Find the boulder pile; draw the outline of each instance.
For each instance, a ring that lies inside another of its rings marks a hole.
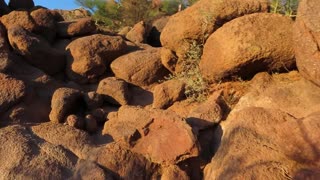
[[[269,5],[268,0],[200,0],[192,6],[174,15],[155,20],[150,24],[139,22],[132,28],[127,27],[116,34],[99,29],[85,9],[67,10],[52,10],[35,5],[32,0],[10,0],[9,5],[0,0],[0,179],[135,179],[161,179],[166,180],[179,179],[320,179],[320,59],[319,50],[320,4],[315,0],[301,0],[296,19],[284,15],[268,13]],[[188,71],[189,81],[202,81],[207,83],[204,101],[194,102],[187,96],[191,83],[178,76],[188,65],[191,55],[198,57],[195,71]],[[195,45],[200,50],[197,54],[190,48]]]

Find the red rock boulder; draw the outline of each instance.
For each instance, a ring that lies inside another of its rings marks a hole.
[[[129,54],[120,57],[111,63],[111,68],[114,73],[116,77],[138,86],[146,86],[156,82],[164,78],[169,72],[165,69],[161,63],[160,56],[160,49],[150,48],[150,49],[133,52]]]
[[[0,73],[0,105],[1,103],[0,109],[0,113],[3,113],[14,105],[15,105],[22,101],[23,99],[26,95],[27,91],[26,86],[24,82],[11,77],[5,74]]]
[[[179,61],[183,61],[187,52],[189,51],[190,41],[205,42],[209,35],[215,30],[220,27],[225,23],[231,20],[244,15],[253,13],[258,12],[268,12],[268,0],[201,0],[189,8],[188,8],[170,17],[169,21],[166,25],[162,32],[160,37],[162,46],[170,51],[178,57]],[[176,69],[177,71],[182,70],[178,66]],[[165,59],[166,62],[171,60]]]
[[[319,15],[320,5],[317,0],[301,0],[299,4],[298,12],[295,27],[294,33],[295,45],[295,49],[297,62],[297,66],[301,74],[307,79],[320,86],[320,52],[319,48],[320,42],[320,13]]]
[[[57,35],[60,37],[64,38],[68,38],[78,36],[82,36],[91,34],[96,31],[96,26],[92,18],[82,18],[72,21],[62,21],[57,23]]]
[[[30,15],[28,11],[12,11],[12,12],[8,14],[1,17],[1,21],[7,29],[11,29],[9,28],[16,26],[20,26],[29,31],[30,32],[31,32],[37,29],[37,25],[36,24]]]
[[[19,26],[15,26],[8,30],[8,35],[9,41],[15,52],[21,55],[25,58],[27,62],[45,72],[50,75],[60,72],[64,69],[65,65],[65,55],[61,52],[51,47],[49,43],[43,38],[32,33],[31,33]]]
[[[115,59],[125,53],[127,47],[124,40],[118,36],[111,36],[99,34],[79,38],[71,42],[66,48],[69,52],[67,59],[67,67],[66,72],[69,79],[75,81],[79,83],[84,83],[93,82],[97,81],[97,78],[104,74],[107,70],[107,66]]]
[[[233,20],[225,24],[211,35],[204,46],[203,55],[200,62],[200,67],[202,75],[209,81],[217,81],[234,76],[245,79],[253,77],[253,75],[260,71],[277,72],[292,70],[295,66],[292,32],[293,22],[290,18],[278,14],[256,13],[257,14],[246,15]]]

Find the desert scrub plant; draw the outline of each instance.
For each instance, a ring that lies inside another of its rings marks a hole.
[[[278,13],[283,14],[290,17],[295,17],[296,15],[299,2],[299,0],[271,0],[271,10],[269,10],[273,13]]]
[[[201,102],[206,100],[209,93],[209,86],[207,81],[202,77],[199,66],[199,62],[201,58],[203,49],[203,44],[193,40],[193,41],[189,42],[188,41],[189,45],[187,53],[185,55],[184,59],[181,63],[181,71],[178,72],[174,74],[172,74],[165,78],[167,80],[173,79],[177,79],[185,83],[186,85],[185,92],[184,92],[187,98],[190,102]]]

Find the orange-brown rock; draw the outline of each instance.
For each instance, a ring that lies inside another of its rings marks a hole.
[[[179,80],[170,80],[160,84],[155,87],[153,93],[154,99],[152,107],[154,108],[165,109],[172,105],[175,102],[181,100],[185,98],[185,93],[184,95],[185,89],[185,83]]]
[[[56,10],[52,10],[52,12],[55,16],[57,21],[70,21],[78,19],[90,17],[90,12],[87,10],[83,8],[76,8],[78,9],[68,10],[64,10],[60,9]]]
[[[31,127],[32,132],[38,137],[49,143],[53,145],[60,146],[61,146],[74,154],[79,158],[82,159],[87,159],[89,155],[89,151],[93,149],[94,149],[94,144],[89,134],[84,131],[76,129],[76,128],[69,126],[61,124],[52,123],[48,122],[49,123],[42,123],[38,125],[34,126]]]
[[[296,56],[297,64],[299,71],[305,78],[320,86],[320,52],[319,48],[320,42],[320,27],[319,29],[320,23],[320,14],[319,16],[320,4],[315,0],[301,0],[299,4],[298,12],[294,31],[295,47]]]
[[[110,78],[106,78],[100,81],[97,89],[97,93],[103,95],[106,102],[117,105],[125,105],[129,104],[130,96],[128,87],[128,83],[127,83],[123,80],[113,77],[108,77]]]
[[[218,92],[213,93],[207,100],[199,105],[189,113],[187,121],[193,128],[194,129],[200,130],[208,128],[219,123],[225,116],[227,112],[226,104],[222,96],[222,92],[218,90]]]
[[[211,33],[215,30],[220,27],[225,23],[231,20],[244,15],[253,13],[258,12],[268,12],[268,0],[201,0],[189,8],[188,8],[170,17],[169,21],[163,30],[160,37],[162,46],[165,48],[170,50],[179,57],[179,61],[183,61],[186,53],[189,49],[189,45],[190,41],[204,42]],[[181,68],[177,67],[177,71],[181,70]],[[168,59],[163,61],[169,61]]]
[[[319,111],[308,115],[304,118],[296,118],[282,111],[275,109],[267,109],[256,107],[249,107],[236,112],[229,116],[225,124],[222,124],[223,134],[220,147],[214,156],[210,164],[205,167],[204,174],[204,179],[262,179],[295,179],[302,176],[305,179],[311,179],[319,176],[319,150],[320,144],[318,140],[320,136],[318,132],[318,128],[320,124],[320,116]]]
[[[1,17],[1,21],[6,28],[7,29],[9,29],[15,26],[20,26],[27,30],[31,32],[37,29],[37,25],[29,14],[28,11],[12,11],[12,12],[8,14]]]
[[[156,82],[162,79],[168,72],[161,63],[160,56],[160,49],[150,48],[150,49],[133,52],[126,55],[120,57],[111,63],[111,68],[114,73],[116,77],[138,86],[146,86]]]
[[[144,157],[141,154],[135,153],[113,142],[101,147],[92,150],[88,158],[90,160],[95,162],[105,169],[107,169],[107,172],[110,172],[112,176],[116,179],[120,179],[129,180],[133,179],[138,180],[148,179],[152,179],[152,175],[157,171],[156,165],[150,162]]]
[[[162,173],[161,180],[171,180],[175,179],[182,180],[188,180],[190,179],[186,173],[180,169],[179,168],[179,167],[172,165],[169,166],[164,168],[163,167]]]
[[[272,77],[266,73],[259,73],[252,79],[249,92],[241,98],[237,104],[234,108],[232,113],[240,110],[246,107],[256,107],[271,108],[278,109],[295,117],[300,118],[306,117],[307,115],[317,111],[320,109],[320,89],[319,87],[304,79],[301,76],[298,72],[294,71],[287,74],[273,75]]]
[[[24,82],[20,80],[18,80],[7,75],[2,73],[0,73],[0,105],[1,103],[0,109],[0,113],[2,113],[23,100],[23,99],[26,95],[27,91],[26,86]]]
[[[292,33],[293,22],[290,18],[277,14],[257,13],[255,14],[247,15],[233,20],[225,24],[211,35],[204,46],[203,55],[200,62],[200,67],[202,75],[209,81],[217,81],[234,76],[246,79],[251,77],[258,72],[264,71],[275,72],[292,70],[295,66]]]
[[[73,174],[73,169],[74,169],[78,159],[75,155],[61,146],[46,142],[33,133],[29,128],[18,125],[1,128],[0,135],[0,143],[3,144],[0,148],[0,169],[0,179],[36,179],[40,177],[46,179],[54,178],[53,179],[61,180],[70,178]]]
[[[106,122],[103,130],[103,134],[108,134],[118,143],[125,147],[133,147],[133,151],[150,158],[152,162],[161,163],[174,164],[184,160],[198,155],[197,143],[191,129],[183,119],[174,113],[169,111],[153,110],[142,109],[138,107],[122,106],[117,113],[109,113],[108,119],[110,119]]]
[[[113,178],[111,174],[109,173],[105,173],[103,169],[97,164],[91,161],[87,160],[79,160],[76,166],[76,172],[75,170],[73,177],[70,179],[73,180],[85,179],[104,180],[113,180]]]
[[[82,36],[91,34],[95,32],[96,28],[96,26],[94,22],[91,18],[83,18],[72,21],[62,21],[57,23],[57,35],[60,37],[65,38],[77,36]]]
[[[72,127],[74,127],[78,129],[83,129],[85,124],[85,122],[83,118],[74,114],[70,114],[72,115],[68,115],[66,118],[66,124]]]
[[[105,73],[108,65],[115,59],[120,56],[126,53],[126,45],[124,41],[121,37],[117,36],[112,36],[97,34],[76,39],[69,44],[67,48],[70,54],[67,58],[67,67],[66,71],[68,78],[79,83],[94,82],[98,80],[96,79]]]
[[[53,15],[51,11],[47,9],[42,8],[38,8],[40,9],[33,10],[30,14],[32,18],[37,26],[37,29],[33,32],[39,35],[41,35],[45,38],[50,42],[53,42],[56,36],[56,23]]]
[[[133,148],[133,151],[140,153],[150,158],[152,162],[161,163],[175,164],[186,159],[198,156],[199,154],[195,138],[190,127],[187,123],[180,118],[167,114],[163,114],[162,116],[155,117],[152,121],[148,126],[144,127],[144,134],[142,134],[142,138],[138,140]]]
[[[52,75],[59,72],[63,70],[65,66],[65,57],[63,53],[51,47],[49,43],[43,38],[32,33],[31,33],[19,26],[15,26],[8,30],[8,35],[9,41],[15,52],[25,57],[26,61],[32,65],[42,70],[46,73]]]
[[[23,9],[27,10],[32,8],[34,7],[34,3],[33,0],[10,0],[9,3],[9,7],[13,10]]]
[[[145,22],[142,21],[134,25],[132,29],[126,34],[126,38],[132,42],[137,43],[145,43],[146,41],[147,34],[147,30]]]
[[[51,106],[51,111],[49,117],[51,121],[57,123],[61,123],[65,121],[65,119],[68,115],[75,114],[81,109],[84,104],[82,94],[79,90],[68,88],[58,88],[54,93],[52,97]]]

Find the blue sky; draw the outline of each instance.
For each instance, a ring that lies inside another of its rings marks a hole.
[[[68,10],[77,8],[80,6],[75,3],[75,0],[34,0],[35,5],[38,5],[46,7],[49,9],[64,9]],[[7,4],[9,0],[6,0]]]

